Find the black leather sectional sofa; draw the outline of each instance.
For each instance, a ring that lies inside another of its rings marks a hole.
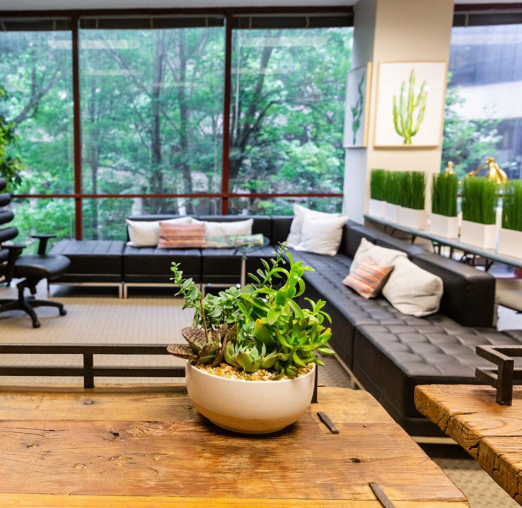
[[[418,436],[442,436],[440,430],[417,412],[414,405],[414,388],[420,384],[468,384],[477,382],[474,374],[476,366],[485,366],[487,362],[475,354],[476,345],[501,344],[522,344],[522,336],[517,333],[500,333],[495,328],[495,279],[488,274],[428,252],[423,249],[350,221],[345,227],[339,253],[333,257],[293,251],[294,256],[310,264],[316,270],[306,274],[307,290],[305,296],[315,300],[321,298],[328,302],[325,309],[332,317],[333,337],[331,343],[339,358],[352,373],[359,384],[373,394],[387,410],[410,434]],[[240,257],[233,249],[171,250],[129,247],[123,242],[81,242],[61,241],[51,251],[71,257],[71,267],[63,282],[95,282],[134,284],[169,284],[171,261],[180,262],[186,274],[201,283],[235,283],[239,281]],[[444,289],[440,312],[426,318],[417,318],[401,314],[384,299],[366,300],[341,284],[347,274],[362,237],[380,246],[404,251],[412,262],[442,278]],[[272,245],[249,255],[247,267],[250,272],[261,266],[260,258],[269,258],[276,244],[288,238],[292,217],[255,217],[253,231],[269,237]],[[132,216],[132,220],[164,220],[175,216]],[[242,220],[246,218],[211,216],[198,219],[218,221]]]

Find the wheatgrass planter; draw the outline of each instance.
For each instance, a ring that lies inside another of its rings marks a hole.
[[[399,225],[407,227],[418,230],[424,230],[426,225],[426,212],[423,208],[422,210],[408,208],[404,207],[400,207],[398,215],[399,217]]]
[[[369,204],[369,215],[373,217],[383,219],[385,218],[385,213],[386,203],[387,202],[378,200],[372,199],[370,199]]]
[[[462,220],[461,235],[460,239],[462,243],[485,249],[495,249],[496,245],[497,227],[495,224],[487,225],[479,223]]]
[[[316,364],[308,373],[292,379],[269,380],[257,381],[227,378],[208,373],[187,363],[186,368],[186,382],[188,394],[196,409],[213,423],[226,430],[249,434],[262,434],[275,432],[284,428],[298,420],[306,411],[311,402],[314,390]]]
[[[458,217],[450,217],[442,215],[432,213],[430,220],[430,232],[435,235],[445,238],[450,239],[454,239],[458,238],[459,234],[459,221]]]
[[[522,258],[522,232],[520,231],[513,230],[501,228],[499,232],[498,254],[505,255],[517,258]]]

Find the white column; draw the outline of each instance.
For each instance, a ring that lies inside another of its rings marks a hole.
[[[354,221],[363,222],[363,216],[366,212],[369,196],[369,178],[371,169],[378,168],[393,170],[409,170],[424,171],[429,174],[440,172],[442,145],[431,148],[377,148],[373,146],[375,133],[378,66],[380,62],[423,61],[437,61],[448,62],[453,16],[454,0],[359,0],[354,9],[354,45],[352,63],[352,69],[370,62],[374,63],[370,99],[368,142],[368,148],[346,149],[346,158],[344,192],[344,210]]]

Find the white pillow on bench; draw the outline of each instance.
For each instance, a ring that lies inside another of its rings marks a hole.
[[[311,210],[295,203],[293,207],[294,217],[291,226],[289,235],[286,241],[288,246],[288,247],[295,248],[302,242],[302,233],[303,227],[306,221],[313,218],[326,218],[339,217],[340,213],[333,213],[333,214]]]
[[[350,274],[363,260],[372,259],[378,266],[392,266],[397,258],[402,257],[406,258],[407,257],[405,253],[397,250],[385,248],[376,245],[367,240],[363,237],[350,267]]]
[[[294,247],[296,251],[303,251],[323,255],[334,256],[337,254],[342,238],[343,228],[348,220],[348,216],[337,216],[321,217],[317,216],[311,217],[307,215],[302,230],[300,243]]]

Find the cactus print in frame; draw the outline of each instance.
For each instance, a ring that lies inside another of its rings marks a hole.
[[[442,140],[444,105],[447,75],[447,66],[445,62],[382,62],[379,67],[374,146],[381,147],[432,147],[439,146]]]

